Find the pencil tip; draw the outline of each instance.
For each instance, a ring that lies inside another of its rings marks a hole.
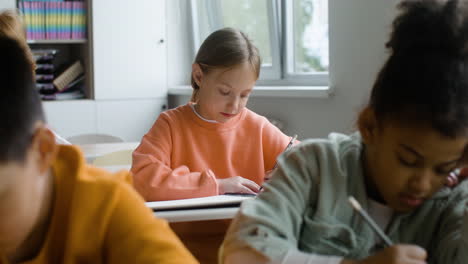
[[[349,196],[348,200],[354,209],[359,210],[361,210],[361,206],[357,200],[352,196]]]

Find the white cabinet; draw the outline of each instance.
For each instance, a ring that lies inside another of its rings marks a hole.
[[[94,100],[77,100],[75,101],[56,101],[46,102],[43,104],[48,124],[59,134],[64,137],[69,137],[73,135],[92,133],[96,133],[97,129],[96,116],[96,106]]]
[[[126,141],[140,141],[142,136],[147,132],[167,103],[166,62],[166,0],[88,0],[90,16],[90,33],[91,63],[93,83],[93,100],[84,100],[53,102],[45,102],[45,111],[50,124],[62,137],[68,137],[79,134],[90,133],[101,133],[114,135],[122,138]]]
[[[127,141],[140,141],[142,137],[151,127],[161,112],[167,108],[167,101],[164,97],[160,99],[111,100],[105,101],[84,100],[44,102],[44,108],[48,124],[59,134],[65,138],[75,135],[93,133],[107,134],[117,136]]]
[[[144,134],[147,133],[155,121],[161,111],[166,108],[166,99],[145,99],[143,100],[106,101],[98,102],[97,105],[97,129],[98,133],[110,134],[122,138],[126,141],[140,141]]]
[[[0,10],[5,9],[12,9],[16,8],[16,0],[0,0]]]
[[[166,72],[166,41],[165,37],[166,29],[165,0],[134,0],[130,1],[124,0],[93,0],[92,5],[93,64],[94,70],[94,96],[95,100],[149,98],[162,98],[167,96]]]

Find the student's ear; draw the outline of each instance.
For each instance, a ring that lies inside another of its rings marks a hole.
[[[197,63],[193,63],[192,66],[192,77],[195,82],[198,86],[199,87],[201,86],[201,82],[203,77],[203,72],[199,64]]]
[[[374,110],[370,107],[366,107],[360,114],[358,118],[358,128],[359,130],[364,143],[367,144],[372,144],[375,140],[378,128],[378,125]]]
[[[42,123],[37,123],[33,138],[32,146],[32,150],[35,156],[35,161],[36,161],[41,174],[42,174],[49,170],[56,158],[58,150],[58,145],[56,144],[55,137],[53,133],[46,125]]]

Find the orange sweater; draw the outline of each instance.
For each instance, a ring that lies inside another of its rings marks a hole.
[[[134,186],[147,201],[179,199],[217,195],[218,189],[216,178],[226,178],[236,176],[241,176],[259,184],[263,184],[265,172],[272,169],[276,161],[277,156],[281,153],[289,142],[289,138],[265,118],[245,108],[235,117],[226,123],[211,123],[203,120],[195,114],[189,104],[162,113],[148,133],[144,136],[140,145],[134,152],[132,170],[134,177]]]
[[[151,210],[146,207],[143,200],[124,179],[130,175],[126,170],[113,175],[101,169],[86,166],[84,160],[76,147],[62,145],[59,150],[58,159],[53,166],[55,188],[53,214],[45,242],[38,256],[33,260],[26,262],[31,264],[54,263],[118,263],[198,263],[191,255],[169,227],[166,221],[155,218]],[[4,258],[0,258],[0,263],[7,263]]]

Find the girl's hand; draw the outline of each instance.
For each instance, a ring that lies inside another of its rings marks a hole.
[[[271,178],[271,177],[276,170],[277,169],[273,169],[271,170],[270,170],[266,172],[265,171],[264,182],[265,182],[269,181]]]
[[[236,177],[232,177],[224,179],[217,179],[218,187],[219,194],[230,193],[256,194],[260,191],[260,186],[254,182],[240,176],[234,176]]]
[[[417,246],[411,245],[396,245],[386,248],[378,253],[363,260],[359,261],[343,260],[340,264],[426,264],[427,252],[422,248]]]
[[[273,174],[276,170],[277,169],[274,169],[270,170],[266,172],[265,173],[264,179],[264,183],[270,180]],[[259,190],[261,192],[263,192],[263,186],[261,186]]]

